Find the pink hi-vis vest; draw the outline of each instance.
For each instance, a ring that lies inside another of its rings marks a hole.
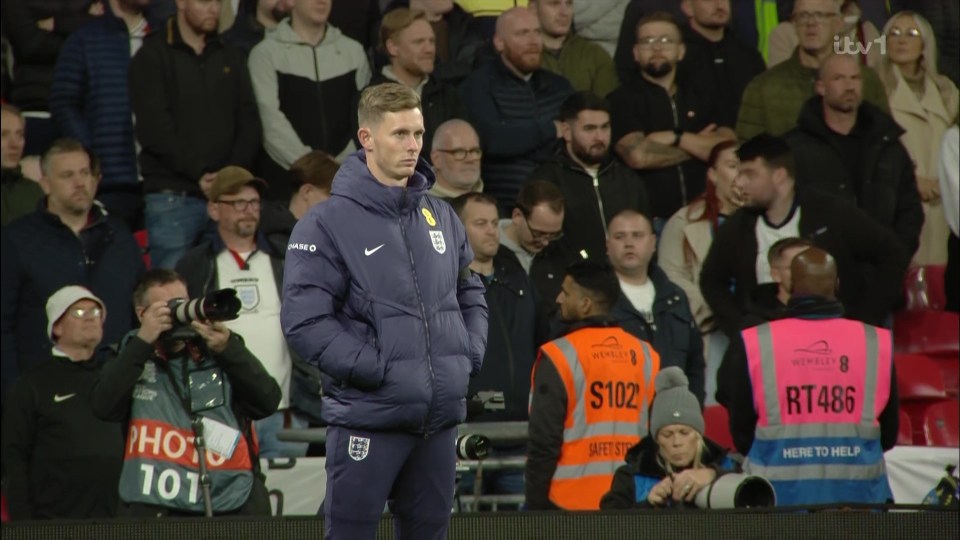
[[[840,503],[884,503],[892,498],[885,471],[878,418],[888,403],[891,380],[892,344],[889,331],[846,319],[807,320],[793,318],[768,323],[742,331],[758,420],[755,439],[744,465],[745,472],[767,478],[775,487],[778,505],[802,505]]]

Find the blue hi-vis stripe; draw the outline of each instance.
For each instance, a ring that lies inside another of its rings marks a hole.
[[[772,481],[776,495],[778,507],[783,506],[848,503],[882,504],[893,498],[887,479],[885,477],[871,480],[852,480],[842,479],[828,480],[818,479],[814,480]]]
[[[866,464],[875,463],[882,458],[882,450],[879,441],[862,439],[854,437],[815,437],[813,438],[792,438],[776,440],[755,440],[749,454],[750,459],[768,466],[790,466],[816,464],[821,465]]]

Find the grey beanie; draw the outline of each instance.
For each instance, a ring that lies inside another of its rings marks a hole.
[[[703,436],[705,424],[698,399],[688,390],[688,379],[680,367],[672,366],[660,370],[655,379],[655,395],[651,411],[650,419],[651,435],[656,436],[660,429],[667,425],[678,424],[690,426]]]

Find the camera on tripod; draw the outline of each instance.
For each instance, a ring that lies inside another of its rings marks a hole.
[[[192,321],[208,322],[217,322],[237,319],[242,306],[235,289],[225,288],[210,293],[200,298],[189,300],[182,298],[174,298],[168,302],[174,327],[163,334],[160,338],[169,341],[192,339],[198,337],[197,333],[190,327]]]

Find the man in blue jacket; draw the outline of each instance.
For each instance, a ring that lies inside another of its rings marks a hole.
[[[387,83],[366,89],[360,98],[358,139],[363,149],[347,158],[333,181],[331,199],[313,207],[298,223],[289,240],[285,271],[281,322],[290,346],[304,359],[317,365],[322,372],[324,393],[322,415],[328,426],[326,448],[327,487],[324,508],[326,538],[374,538],[385,501],[391,499],[400,539],[445,538],[454,495],[456,424],[464,419],[468,379],[480,371],[487,338],[487,311],[482,283],[469,269],[473,254],[460,221],[449,205],[426,194],[434,182],[433,170],[419,157],[424,129],[419,96],[400,84]]]

